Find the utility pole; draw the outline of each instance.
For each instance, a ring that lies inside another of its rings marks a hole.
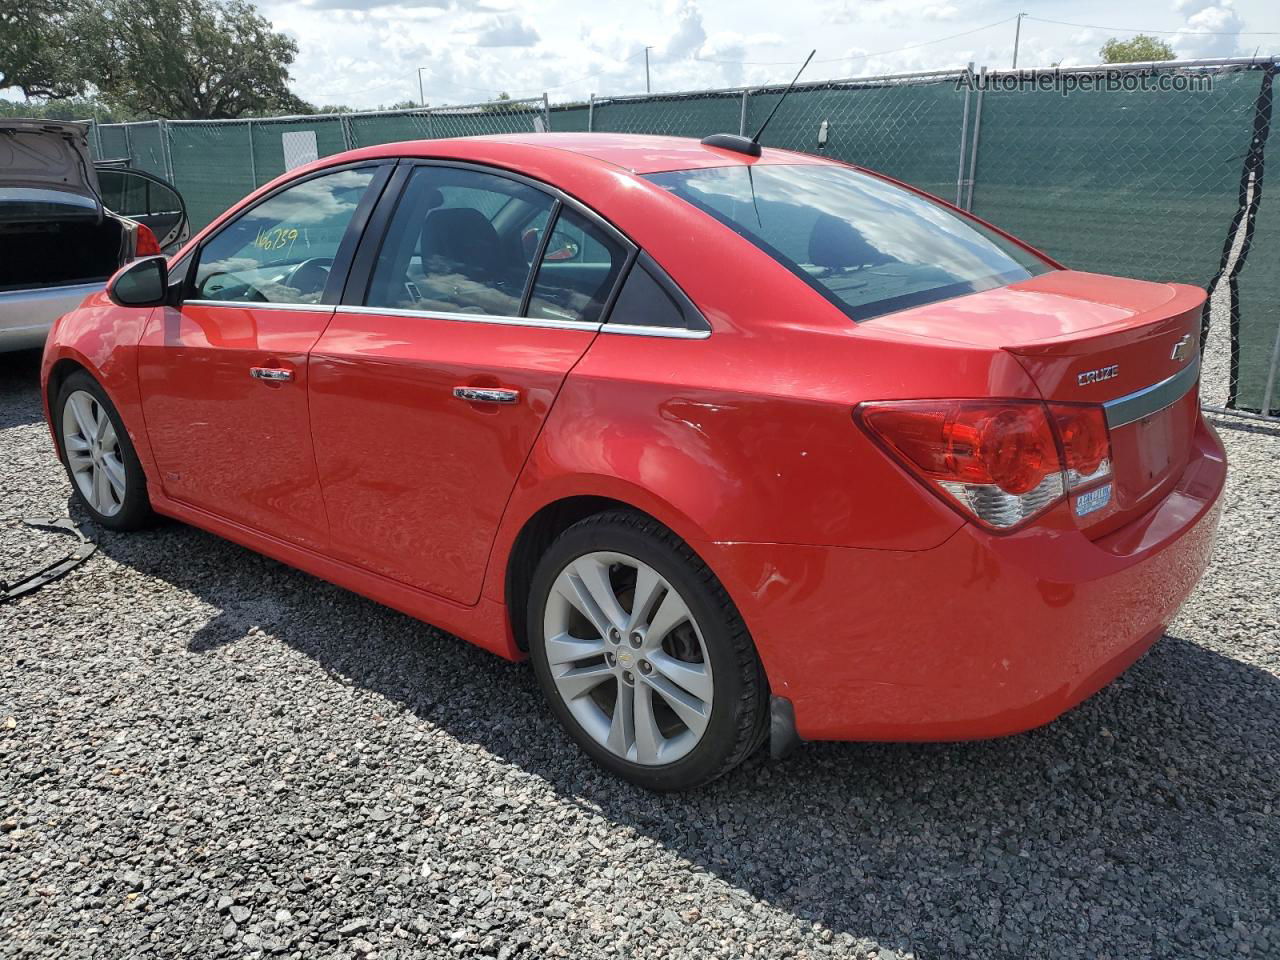
[[[422,71],[426,67],[419,67],[417,70],[418,81],[420,90],[420,105],[425,106],[425,98],[422,75]]]
[[[1015,40],[1013,55],[1012,68],[1015,69],[1017,68],[1021,24],[1022,20],[1027,14],[1024,12],[1019,12],[1016,17]]]
[[[649,56],[649,51],[653,48],[647,45],[644,49],[645,63],[646,89],[647,94],[651,92],[650,79]]]

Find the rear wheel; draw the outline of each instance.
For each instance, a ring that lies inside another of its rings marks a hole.
[[[738,612],[713,574],[684,542],[651,518],[626,511],[591,516],[566,530],[544,554],[533,580],[529,610],[530,653],[538,680],[560,722],[590,756],[607,769],[639,785],[655,790],[677,790],[698,786],[730,770],[761,744],[766,727],[768,688],[754,647]]]
[[[141,466],[120,417],[102,387],[84,371],[75,371],[63,382],[51,407],[62,457],[76,497],[95,522],[104,527],[115,530],[131,530],[145,525],[154,519]]]

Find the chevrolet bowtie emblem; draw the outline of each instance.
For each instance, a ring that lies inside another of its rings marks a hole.
[[[1182,362],[1186,360],[1190,353],[1191,335],[1187,334],[1177,341],[1173,347],[1170,356],[1171,360]]]

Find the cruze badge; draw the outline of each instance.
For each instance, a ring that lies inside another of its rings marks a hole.
[[[1078,375],[1077,380],[1078,386],[1084,386],[1109,380],[1118,376],[1118,363],[1108,366],[1082,372]]]

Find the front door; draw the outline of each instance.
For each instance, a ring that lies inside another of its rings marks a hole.
[[[482,170],[426,165],[415,168],[395,206],[365,289],[351,289],[310,357],[310,403],[315,452],[336,555],[399,581],[469,605],[478,600],[490,548],[511,490],[565,378],[595,337],[604,303],[621,272],[630,248],[609,230],[529,183]],[[584,233],[592,238],[595,263],[573,271],[555,270],[566,251],[582,249]]]
[[[377,168],[351,168],[316,176],[284,188],[230,222],[201,246],[183,305],[156,310],[139,345],[139,381],[148,433],[165,495],[268,534],[315,549],[327,547],[328,529],[316,473],[307,408],[307,355],[331,319],[356,235],[357,211],[368,201]]]

